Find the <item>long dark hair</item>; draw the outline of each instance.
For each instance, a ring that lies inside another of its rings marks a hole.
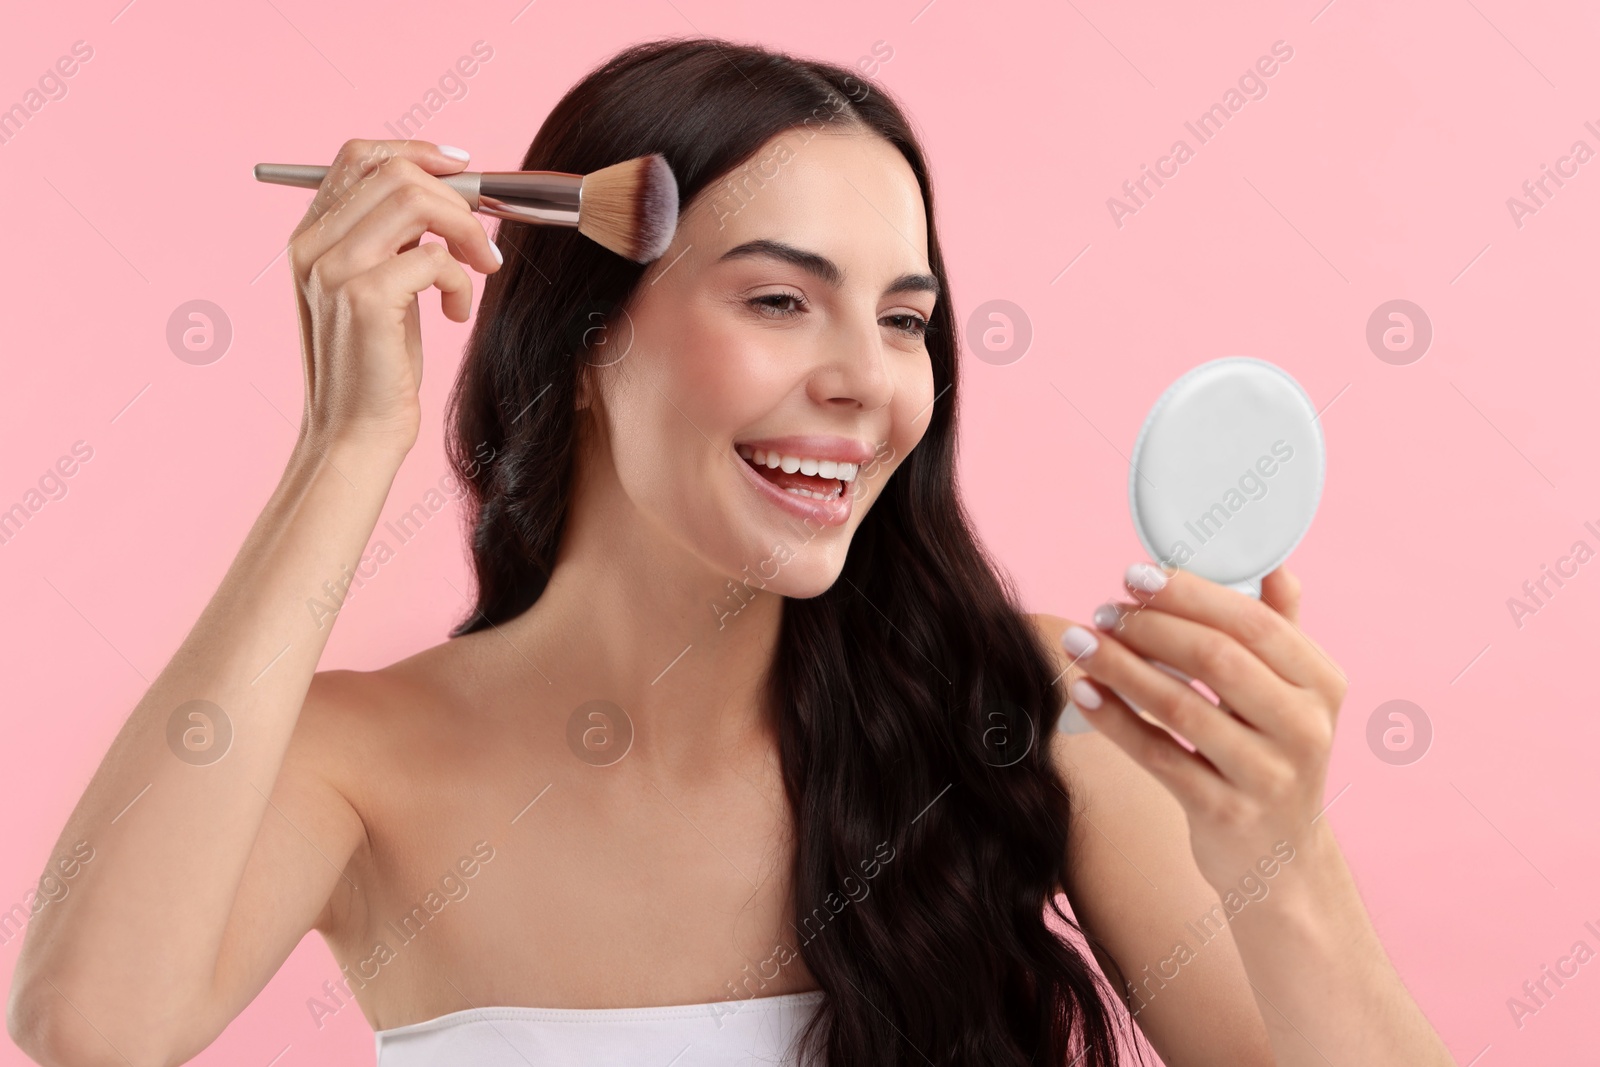
[[[792,875],[796,928],[816,932],[797,948],[827,997],[801,1041],[802,1063],[822,1049],[834,1065],[963,1064],[1114,1064],[1118,1038],[1107,990],[1085,955],[1048,927],[1045,908],[1076,930],[1054,900],[1067,878],[1068,797],[1047,753],[1064,700],[1052,660],[1020,608],[1014,589],[975,538],[955,487],[957,332],[934,221],[932,190],[922,151],[903,112],[882,89],[848,69],[714,38],[654,40],[629,47],[592,71],[564,96],[540,128],[521,167],[582,173],[652,152],[663,153],[678,180],[681,204],[736,169],[779,133],[828,125],[864,128],[894,144],[910,163],[926,206],[928,263],[943,287],[927,340],[937,396],[924,437],[884,486],[855,533],[839,580],[819,596],[786,599],[767,698],[778,716],[782,768],[797,842]],[[498,234],[506,265],[489,277],[450,403],[449,459],[464,482],[478,601],[453,637],[511,619],[535,603],[547,585],[567,516],[581,423],[574,404],[587,360],[573,357],[588,330],[624,304],[645,270],[566,229],[505,223]]]

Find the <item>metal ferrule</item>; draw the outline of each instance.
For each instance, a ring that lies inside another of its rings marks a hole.
[[[475,211],[495,217],[515,221],[574,227],[578,226],[583,176],[569,173],[542,171],[466,173],[442,178],[465,198]]]

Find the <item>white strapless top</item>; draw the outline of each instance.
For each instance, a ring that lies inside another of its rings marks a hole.
[[[793,1065],[795,1038],[827,994],[817,991],[700,1004],[608,1009],[489,1007],[459,1011],[411,1025],[375,1031],[378,1067],[592,1067],[635,1064],[657,1067],[740,1067],[750,1064]]]

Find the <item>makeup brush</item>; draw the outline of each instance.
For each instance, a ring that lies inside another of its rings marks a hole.
[[[658,153],[621,162],[585,175],[554,171],[468,172],[436,176],[466,200],[473,211],[512,221],[577,228],[580,233],[621,256],[638,263],[648,263],[662,256],[672,240],[678,216],[678,190],[676,180],[664,157]],[[328,171],[326,165],[256,164],[253,174],[259,182],[318,189]]]

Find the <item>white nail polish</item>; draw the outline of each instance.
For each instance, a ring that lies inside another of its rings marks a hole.
[[[504,262],[503,255],[500,251],[495,243],[491,242],[489,246],[498,264],[503,265]]]
[[[1076,659],[1080,659],[1090,655],[1098,648],[1098,640],[1088,630],[1076,625],[1072,625],[1065,630],[1060,639],[1063,649]]]
[[[1155,593],[1162,589],[1167,582],[1166,576],[1159,567],[1142,561],[1129,566],[1125,573],[1125,580],[1131,588],[1150,593]]]
[[[1080,707],[1092,710],[1099,707],[1102,703],[1101,696],[1082,678],[1073,681],[1068,688],[1069,694],[1073,702]]]
[[[437,148],[442,154],[461,161],[467,161],[470,157],[470,153],[463,149],[457,147],[444,145],[438,145]]]

